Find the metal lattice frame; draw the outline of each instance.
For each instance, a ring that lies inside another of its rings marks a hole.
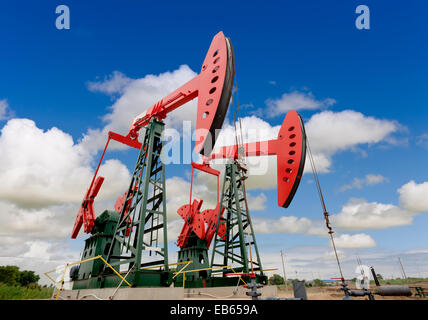
[[[163,265],[163,270],[168,271],[168,249],[167,245],[165,177],[165,169],[161,159],[161,153],[163,145],[162,136],[164,124],[153,119],[145,129],[144,138],[130,184],[121,213],[121,218],[116,226],[113,241],[108,254],[107,261],[115,267],[129,263],[129,271],[132,267],[136,272],[147,266]],[[119,256],[112,255],[111,249],[116,241],[120,243],[121,252]],[[143,261],[143,251],[148,251],[148,256],[161,256],[160,260],[146,259],[149,261]],[[163,240],[159,239],[159,233],[163,233]],[[125,205],[129,200],[130,206]]]
[[[251,271],[257,271],[263,276],[263,270],[251,220],[245,196],[244,176],[242,172],[238,167],[236,163],[226,164],[221,201],[220,209],[225,208],[223,219],[218,218],[217,222],[217,226],[212,253],[211,267],[222,266],[233,266],[235,271],[247,273]],[[217,233],[220,224],[226,224],[226,232],[222,240]],[[253,255],[255,254],[256,261],[250,261],[249,252],[251,245],[254,250]],[[224,269],[220,270],[224,275],[231,272],[229,269]]]

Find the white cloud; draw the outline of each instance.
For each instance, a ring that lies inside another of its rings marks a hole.
[[[81,201],[93,175],[93,170],[90,165],[93,156],[80,145],[74,143],[70,135],[54,127],[46,131],[39,129],[33,121],[26,119],[13,119],[8,121],[1,131],[0,142],[0,148],[2,152],[0,158],[0,180],[4,183],[0,184],[0,199],[7,200],[23,207],[41,207],[55,204],[68,203],[72,202],[77,203]],[[100,174],[106,174],[106,179],[97,199],[103,200],[116,198],[126,187],[131,177],[126,167],[117,160],[108,160],[100,167]]]
[[[332,164],[332,156],[340,151],[351,150],[359,150],[357,147],[361,145],[370,145],[381,142],[390,143],[390,135],[403,127],[394,121],[377,119],[373,117],[366,116],[361,113],[351,110],[346,110],[341,112],[323,111],[313,115],[305,124],[306,133],[314,158],[315,165],[318,172],[329,172]],[[310,171],[309,160],[305,171],[306,172]]]
[[[332,261],[336,262],[336,254],[337,253],[339,260],[342,260],[346,258],[347,256],[344,252],[340,250],[336,250],[336,253],[334,252],[335,251],[329,251],[325,252],[323,256],[321,258],[326,261]]]
[[[303,234],[310,235],[327,236],[327,230],[323,227],[319,221],[315,221],[304,217],[299,218],[294,216],[285,216],[278,218],[263,218],[259,216],[252,217],[254,228],[256,233],[267,234]]]
[[[428,182],[424,182],[420,184],[414,183],[416,182],[412,180],[398,189],[399,195],[400,193],[399,199],[401,206],[406,209],[417,212],[424,211],[428,211]]]
[[[0,100],[0,121],[10,119],[12,116],[13,118],[14,113],[10,108],[8,103],[6,99],[2,99],[4,100]]]
[[[252,196],[251,194],[247,192],[247,199],[248,205],[250,212],[255,211],[265,210],[266,208],[266,204],[267,198],[264,193],[262,193],[256,196]]]
[[[53,239],[66,237],[68,233],[71,233],[71,229],[78,209],[78,205],[65,205],[34,209],[21,208],[12,203],[0,201],[1,216],[0,233],[2,238],[18,236],[22,239],[35,239],[39,238],[44,239],[48,238]]]
[[[16,257],[19,266],[33,266],[35,270],[47,271],[52,265],[72,256],[78,258],[79,254],[65,246],[64,253],[56,247],[69,238],[80,204],[93,176],[93,155],[80,145],[75,143],[70,135],[54,127],[45,131],[37,127],[33,120],[25,119],[12,119],[2,128],[0,138],[0,165],[2,169],[0,173],[0,228],[0,256]],[[106,177],[95,204],[95,215],[106,208],[113,208],[113,204],[117,197],[122,194],[128,185],[130,178],[127,168],[119,160],[109,159],[100,168],[99,174]],[[38,254],[40,259],[40,267],[35,261]],[[50,251],[50,256],[44,253]]]
[[[359,199],[351,198],[347,204],[343,206],[340,213],[331,215],[330,218],[333,226],[343,229],[351,230],[374,229],[381,229],[405,225],[410,225],[413,221],[414,212],[407,211],[391,204],[384,204],[376,202],[368,202],[363,199]]]
[[[358,234],[353,234],[355,235],[346,234],[341,234],[340,236],[336,236],[334,239],[336,247],[339,248],[351,249],[360,248],[371,248],[376,246],[376,243],[370,235],[362,233]]]
[[[184,224],[184,220],[180,219],[178,220],[176,220],[168,221],[168,225],[167,229],[168,235],[167,233],[168,241],[171,242],[176,243],[177,240],[179,235],[180,235],[182,228]]]
[[[341,112],[323,111],[312,116],[305,126],[312,151],[316,154],[320,152],[329,155],[339,151],[348,149],[360,144],[372,144],[381,142],[391,134],[399,130],[400,126],[395,121],[377,119],[352,110],[346,110]]]
[[[134,80],[127,77],[122,73],[118,71],[114,71],[111,75],[105,77],[103,81],[96,81],[87,83],[88,89],[93,92],[99,92],[104,93],[109,95],[120,94],[124,93],[124,89]]]
[[[278,99],[269,99],[265,102],[268,108],[267,112],[269,117],[274,117],[278,115],[283,114],[291,110],[312,110],[324,108],[328,107],[336,103],[335,99],[329,98],[322,100],[316,100],[311,92],[307,93],[303,92],[294,91],[290,93],[285,93]]]
[[[389,181],[387,178],[379,174],[378,175],[372,174],[368,174],[363,178],[354,178],[354,179],[351,184],[349,184],[345,185],[340,188],[340,191],[344,191],[355,188],[358,189],[362,189],[364,185],[371,186],[369,185],[374,185],[385,182]]]
[[[372,174],[367,174],[365,178],[367,185],[373,185],[385,182],[389,181],[388,180],[387,178],[379,174],[378,175]]]

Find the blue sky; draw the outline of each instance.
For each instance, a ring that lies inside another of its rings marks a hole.
[[[387,274],[398,255],[406,257],[403,261],[414,274],[428,270],[417,270],[418,259],[426,259],[428,250],[426,228],[428,223],[427,208],[409,209],[411,205],[396,191],[414,179],[417,196],[427,188],[423,183],[427,181],[428,131],[426,127],[428,95],[427,28],[425,15],[428,9],[425,1],[410,1],[396,5],[388,1],[328,1],[237,2],[221,1],[208,5],[201,1],[155,3],[147,1],[92,1],[88,3],[74,1],[14,2],[0,4],[0,71],[0,101],[7,105],[9,115],[0,118],[1,129],[14,118],[33,120],[37,128],[45,131],[54,127],[71,136],[76,146],[89,129],[102,129],[106,124],[101,118],[111,112],[127,92],[119,90],[112,95],[102,90],[90,90],[90,83],[106,83],[116,71],[131,82],[145,77],[176,70],[184,63],[193,72],[198,72],[212,37],[221,30],[231,39],[235,50],[237,80],[243,117],[258,117],[273,127],[281,124],[286,113],[271,117],[267,103],[268,99],[279,105],[292,93],[320,103],[320,108],[298,110],[307,124],[318,114],[330,111],[335,121],[341,121],[341,112],[349,110],[362,115],[362,122],[372,117],[380,127],[373,127],[373,135],[379,134],[379,141],[359,140],[329,154],[330,164],[320,177],[330,214],[339,214],[352,198],[363,199],[367,202],[391,205],[405,215],[411,210],[411,223],[381,228],[340,229],[339,234],[365,234],[375,242],[375,246],[343,249],[344,260],[349,262],[347,272],[352,275],[357,251],[369,263],[376,255],[384,257],[384,262],[375,261]],[[290,253],[290,269],[298,269],[299,253],[308,252],[303,273],[313,269],[322,270],[324,277],[334,276],[336,271],[330,261],[324,265],[309,264],[310,258],[330,251],[328,239],[302,231],[293,233],[258,234],[257,239],[269,265],[279,267],[279,249]],[[263,219],[279,219],[283,216],[306,217],[316,224],[323,216],[311,174],[306,172],[292,205],[287,209],[277,208],[275,188],[249,190],[252,196],[265,195],[264,210],[253,210],[254,216]],[[62,246],[70,249],[70,255],[59,259],[77,256],[82,244],[81,240],[65,241],[68,235],[40,236],[34,230],[19,239],[23,249],[9,254],[21,258],[33,250],[28,244],[31,239],[50,244],[42,247],[53,252]],[[55,25],[55,7],[64,3],[70,7],[71,30],[56,30]],[[370,30],[358,30],[355,26],[355,9],[360,3],[370,7]],[[115,151],[108,154],[107,159],[118,159],[131,169],[136,157],[133,151]],[[185,164],[167,167],[168,178],[176,176],[188,181]],[[0,191],[0,201],[22,208],[20,201],[11,200],[10,191]],[[382,176],[382,182],[368,183],[363,181],[367,174]],[[54,205],[73,206],[74,201],[59,199]],[[93,168],[99,156],[89,154],[86,159]],[[383,133],[376,132],[385,123],[395,128]],[[42,210],[40,206],[27,205],[26,210]],[[6,256],[8,251],[0,245],[0,256]],[[362,130],[371,131],[370,125],[361,125]],[[31,197],[34,193],[23,193],[22,197]],[[141,104],[141,112],[150,106]],[[31,175],[23,178],[31,184]],[[328,104],[326,99],[334,99],[334,103]],[[343,191],[344,185],[354,186]],[[50,253],[51,261],[57,254]],[[417,249],[417,255],[408,253]]]

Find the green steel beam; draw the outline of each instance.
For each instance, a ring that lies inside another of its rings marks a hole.
[[[120,254],[115,254],[110,250],[106,260],[114,266],[129,264],[129,268],[135,267],[132,273],[139,274],[134,285],[144,284],[144,273],[140,272],[144,266],[152,265],[153,263],[162,265],[165,272],[169,271],[168,262],[166,198],[165,185],[165,168],[161,158],[163,145],[162,136],[165,124],[153,119],[145,128],[143,142],[127,193],[125,203],[130,199],[131,203],[128,213],[124,214],[125,205],[121,213],[121,218],[117,223],[112,241],[120,245]],[[163,258],[155,261],[146,260],[142,253],[147,249],[149,256],[155,255]],[[128,237],[124,234],[128,228],[132,229]],[[163,240],[159,239],[159,232],[163,233]],[[129,252],[129,256],[123,254]],[[150,283],[154,282],[152,277]],[[131,218],[131,223],[127,220]]]
[[[251,270],[250,264],[256,265],[255,271],[259,271],[261,276],[263,276],[263,271],[252,224],[246,199],[243,173],[240,171],[235,163],[228,163],[226,167],[222,191],[220,213],[223,207],[225,210],[223,216],[225,222],[220,222],[220,214],[218,217],[217,226],[211,258],[211,267],[221,265],[218,260],[221,259],[224,266],[235,264],[234,269],[247,273]],[[220,223],[225,223],[226,227],[225,240],[220,239],[217,234]],[[250,261],[247,249],[250,246],[255,249],[255,260]],[[228,270],[221,270],[214,273],[222,272],[224,277]],[[246,234],[250,233],[250,238]]]

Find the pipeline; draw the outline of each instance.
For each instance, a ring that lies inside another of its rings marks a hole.
[[[411,296],[412,294],[408,285],[384,285],[376,288],[375,293],[376,294],[383,296]]]

